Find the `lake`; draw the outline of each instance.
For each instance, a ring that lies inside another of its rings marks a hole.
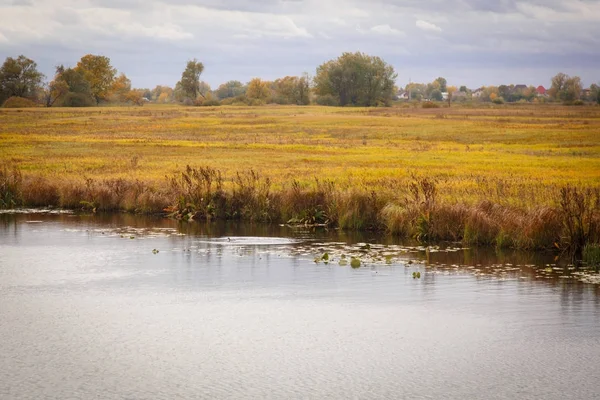
[[[584,282],[577,270],[548,253],[497,252],[493,249],[464,249],[455,244],[425,247],[374,234],[359,234],[272,225],[181,223],[167,219],[126,215],[79,215],[64,213],[0,214],[0,399],[9,399],[437,399],[597,399],[600,386],[600,286]],[[353,257],[360,262],[360,268],[351,267]]]

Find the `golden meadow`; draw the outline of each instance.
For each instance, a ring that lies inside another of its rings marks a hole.
[[[597,243],[600,239],[600,106],[516,105],[423,109],[414,104],[387,108],[340,108],[313,106],[213,107],[166,106],[29,109],[0,109],[0,207],[51,206],[98,211],[165,212],[182,219],[235,219],[331,226],[346,229],[378,229],[421,240],[450,240],[473,244],[492,244],[500,247],[581,249],[587,243]]]

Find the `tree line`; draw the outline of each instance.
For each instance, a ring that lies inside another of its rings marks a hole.
[[[505,84],[497,86],[485,86],[472,91],[465,86],[458,88],[451,86],[447,86],[446,78],[440,77],[430,83],[408,83],[402,91],[402,98],[419,101],[469,101],[492,102],[497,104],[521,102],[561,102],[565,104],[583,104],[587,102],[595,102],[600,103],[600,85],[592,84],[589,89],[584,89],[581,78],[577,76],[570,76],[563,73],[559,73],[551,79],[551,87],[547,90],[542,86],[537,87],[523,85]]]
[[[0,68],[0,104],[19,107],[43,105],[48,107],[57,106],[77,107],[98,105],[102,103],[142,105],[146,102],[165,103],[205,106],[228,105],[260,105],[269,103],[302,105],[315,104],[334,106],[388,106],[400,96],[413,100],[452,101],[473,98],[476,94],[465,87],[449,86],[445,78],[439,77],[429,84],[410,83],[401,91],[395,85],[397,75],[393,67],[380,58],[358,52],[343,54],[339,57],[321,64],[312,78],[306,73],[300,76],[288,76],[271,81],[255,78],[246,83],[234,80],[222,84],[214,90],[205,82],[200,79],[205,65],[196,59],[188,61],[179,80],[174,87],[159,85],[152,89],[132,88],[130,79],[111,65],[110,59],[105,56],[88,54],[82,57],[74,67],[57,66],[53,77],[49,80],[38,71],[36,62],[22,55],[15,58],[8,57]],[[587,92],[582,90],[581,79],[560,73],[552,79],[552,86],[548,91],[548,99],[568,103],[584,100],[600,102],[600,89],[594,83]],[[483,101],[503,102],[524,101],[537,101],[539,97],[535,87],[517,88],[513,85],[486,86],[477,91],[477,98]]]

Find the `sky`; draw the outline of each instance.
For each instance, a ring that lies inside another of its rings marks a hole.
[[[74,66],[82,56],[89,53],[108,56],[115,67],[130,78],[134,87],[153,87],[159,84],[173,86],[179,79],[187,61],[196,58],[206,66],[201,78],[214,88],[230,79],[246,82],[255,77],[271,80],[288,75],[314,74],[319,65],[346,52],[359,51],[382,58],[397,70],[399,87],[409,82],[430,82],[439,76],[445,77],[451,85],[475,88],[485,85],[520,84],[549,86],[551,77],[559,72],[580,76],[586,86],[600,81],[600,0],[224,0],[0,0],[0,59],[24,55],[35,60],[43,73],[52,78],[55,65]]]

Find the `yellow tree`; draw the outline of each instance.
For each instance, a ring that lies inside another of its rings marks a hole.
[[[457,86],[447,86],[448,100],[447,98],[449,107],[451,106],[451,102],[453,97],[453,95],[458,89],[455,87]]]
[[[266,101],[270,97],[271,93],[268,82],[264,81],[259,78],[253,78],[248,84],[247,88],[246,95],[249,99]]]
[[[143,94],[143,90],[136,89],[134,90],[129,90],[126,94],[124,99],[126,102],[130,102],[134,104],[134,105],[143,106],[144,102]]]
[[[83,74],[83,75],[90,85],[91,92],[97,103],[108,98],[117,70],[111,66],[109,57],[89,54],[82,57],[80,61],[76,64],[75,70]]]
[[[131,91],[131,82],[129,78],[125,74],[121,73],[113,82],[111,86],[111,96],[115,101],[122,102],[126,101],[128,93]]]

